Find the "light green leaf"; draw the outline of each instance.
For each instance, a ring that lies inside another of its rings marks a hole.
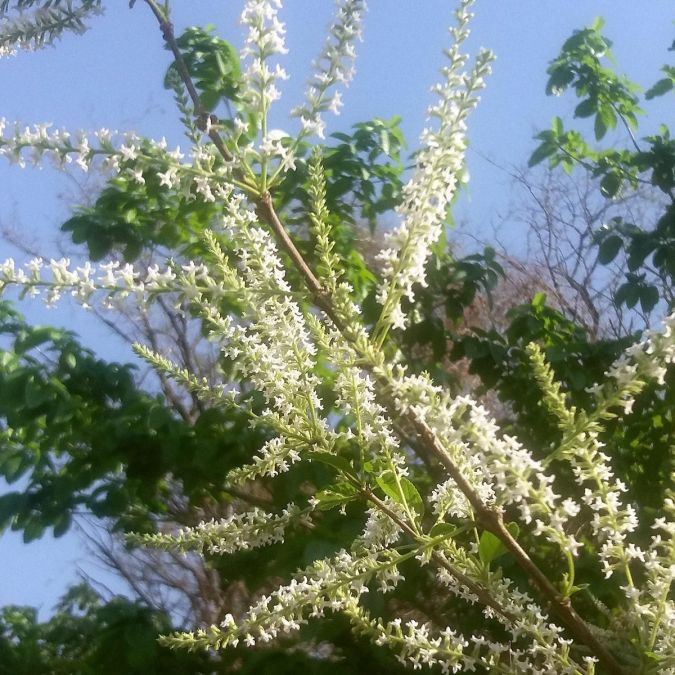
[[[398,484],[392,472],[389,471],[375,479],[377,483],[384,493],[397,503],[403,504],[404,502],[413,510],[421,516],[424,514],[424,504],[420,494],[414,484],[406,478],[401,477]]]
[[[500,539],[489,531],[484,531],[480,537],[478,552],[481,560],[484,564],[488,565],[494,560],[508,552],[506,548]],[[514,538],[518,538],[519,528],[516,522],[506,524],[506,528]]]

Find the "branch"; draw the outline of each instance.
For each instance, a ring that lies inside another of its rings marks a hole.
[[[624,670],[571,606],[569,599],[561,597],[560,593],[519,544],[504,525],[502,513],[487,507],[465,478],[458,466],[450,459],[443,446],[430,428],[413,410],[401,414],[414,428],[427,451],[439,460],[471,505],[481,526],[499,538],[541,594],[547,600],[575,638],[589,647],[612,675],[624,675]],[[270,194],[266,193],[259,204],[259,212],[278,236],[281,243],[306,281],[309,289],[318,306],[333,320],[337,328],[344,334],[348,332],[336,313],[331,302],[286,231],[274,209]],[[387,384],[378,376],[379,384]],[[379,397],[383,398],[382,392],[378,392]]]
[[[163,37],[174,57],[176,67],[192,101],[199,128],[209,136],[223,158],[228,162],[232,161],[233,157],[217,130],[213,127],[218,125],[218,118],[204,109],[189,72],[176,41],[172,24],[165,13],[154,0],[144,0],[157,19]]]

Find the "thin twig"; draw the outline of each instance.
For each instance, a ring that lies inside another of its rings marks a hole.
[[[443,568],[462,584],[468,588],[486,606],[491,608],[510,623],[515,623],[516,617],[506,610],[483,588],[451,564],[442,556],[435,551],[431,557],[438,566]],[[374,504],[404,531],[415,540],[420,541],[416,531],[404,521],[371,491],[366,489],[362,491],[363,496]]]

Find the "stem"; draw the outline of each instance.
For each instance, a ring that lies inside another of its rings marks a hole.
[[[622,122],[630,138],[633,145],[638,153],[642,151],[629,124],[626,118],[620,111],[617,106],[614,102],[610,102],[611,106],[619,118]]]
[[[511,623],[514,623],[517,618],[502,608],[500,604],[483,588],[448,562],[445,558],[436,552],[434,552],[431,557],[439,567],[442,567],[461,583],[477,596],[484,605],[488,606]],[[370,490],[366,488],[361,488],[361,492],[365,498],[374,504],[379,509],[383,512],[405,532],[419,542],[420,536],[409,524],[404,521]]]
[[[168,14],[153,0],[144,0],[157,19],[163,37],[174,57],[176,67],[192,101],[199,128],[207,134],[216,147],[223,158],[228,162],[232,161],[233,157],[219,133],[212,127],[218,124],[217,116],[208,113],[203,106],[181,53],[176,41],[173,29],[173,25],[168,18]]]
[[[334,309],[331,301],[320,283],[298,250],[279,219],[274,207],[271,194],[267,191],[258,202],[258,215],[271,227],[285,252],[289,255],[294,265],[303,278],[315,304],[327,314],[339,330],[344,331],[346,328]]]

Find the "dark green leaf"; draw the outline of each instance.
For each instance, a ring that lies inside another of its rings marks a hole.
[[[528,166],[533,167],[548,158],[556,152],[557,146],[549,141],[545,141],[539,145],[537,149],[533,152],[528,161]]]
[[[43,383],[31,376],[26,380],[24,392],[26,406],[29,408],[37,408],[47,400],[49,399],[50,393]]]
[[[597,100],[592,98],[588,98],[581,102],[575,109],[574,113],[575,117],[584,118],[589,117],[595,113],[597,108]]]
[[[601,264],[606,265],[613,261],[623,245],[623,241],[621,237],[617,235],[612,235],[605,238],[599,246],[598,256],[598,260]]]
[[[14,344],[14,348],[17,353],[22,354],[58,336],[58,331],[50,327],[34,327],[27,333],[17,338]]]
[[[71,515],[68,513],[62,513],[57,519],[53,527],[53,534],[56,539],[62,536],[67,532],[70,527],[71,523]]]
[[[594,132],[596,140],[600,140],[604,137],[606,133],[608,128],[601,114],[597,114],[595,118],[594,127]]]
[[[612,198],[616,196],[622,185],[622,180],[620,176],[615,173],[611,172],[603,177],[600,184],[601,193],[607,198]]]
[[[435,524],[431,529],[428,536],[435,537],[450,537],[457,531],[457,527],[453,524],[444,522],[440,522]]]
[[[346,458],[336,455],[324,452],[309,452],[304,455],[310,460],[319,462],[330,466],[347,475],[353,475],[353,469],[350,463]]]
[[[659,301],[659,292],[657,288],[652,285],[641,287],[639,294],[641,307],[643,311],[648,313],[656,306]]]

